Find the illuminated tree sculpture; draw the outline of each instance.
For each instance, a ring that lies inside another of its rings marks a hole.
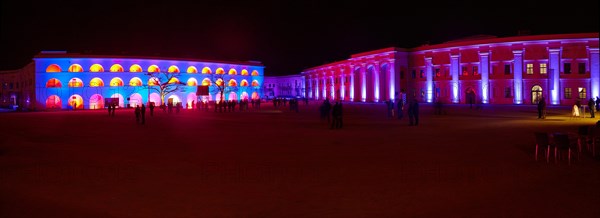
[[[179,78],[180,74],[179,72],[148,72],[144,74],[150,77],[148,84],[148,89],[156,90],[159,94],[161,99],[161,103],[164,103],[164,97],[172,93],[180,91],[187,84],[180,82]]]

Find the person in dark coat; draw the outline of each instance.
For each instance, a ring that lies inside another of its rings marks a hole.
[[[145,116],[146,108],[144,104],[142,104],[141,109],[141,123],[144,124],[145,124]]]
[[[412,99],[409,104],[408,110],[409,120],[409,126],[417,126],[419,122],[418,114],[419,114],[418,102],[416,99]]]
[[[538,119],[543,119],[545,118],[544,111],[544,110],[546,106],[545,98],[543,97],[542,96],[538,102],[537,106],[538,114]]]
[[[134,111],[136,119],[136,123],[139,123],[140,121],[140,109],[139,105],[137,106],[136,107]]]
[[[151,102],[149,107],[150,111],[150,115],[153,116],[153,112],[154,108],[155,107],[154,102]]]
[[[590,100],[588,102],[589,111],[590,111],[591,118],[595,118],[595,103],[594,98],[590,98]]]

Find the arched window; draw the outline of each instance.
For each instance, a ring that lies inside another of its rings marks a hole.
[[[123,67],[119,64],[115,64],[111,66],[110,71],[111,72],[124,72],[124,71]]]
[[[260,86],[257,80],[253,80],[252,82],[252,86],[255,87],[259,87]]]
[[[237,71],[235,69],[231,68],[228,73],[230,75],[237,75]]]
[[[253,76],[259,76],[259,74],[257,70],[253,70],[251,74]]]
[[[202,80],[202,84],[200,85],[205,86],[210,86],[211,84],[211,83],[210,79],[206,78]]]
[[[531,92],[532,99],[531,100],[532,104],[537,104],[543,96],[542,87],[538,85],[536,85],[532,87]]]
[[[141,72],[143,71],[140,65],[136,64],[134,64],[130,66],[129,72]]]
[[[204,67],[202,70],[202,74],[212,74],[212,72],[210,68],[208,67]]]
[[[222,79],[219,78],[219,79],[215,81],[216,85],[219,86],[223,86],[223,82],[224,83]]]
[[[193,66],[189,66],[186,71],[188,73],[197,73],[197,68]]]
[[[52,64],[50,65],[46,68],[46,72],[61,72],[61,68],[57,65],[56,64]]]
[[[158,66],[156,65],[151,65],[150,67],[149,65],[147,72],[160,72],[160,70]]]
[[[228,86],[237,86],[237,82],[233,79],[231,79],[230,81],[229,79]]]
[[[83,72],[83,67],[82,69],[81,65],[77,64],[73,64],[68,68],[68,72]]]
[[[122,86],[124,85],[124,83],[122,79],[118,77],[113,77],[115,78],[111,79],[110,84],[111,87]]]
[[[225,73],[224,70],[225,69],[219,68],[216,70],[216,74],[224,74]]]
[[[153,77],[149,79],[148,82],[148,86],[159,86],[160,84],[160,82],[158,78],[154,77]]]
[[[142,81],[141,79],[137,77],[132,77],[134,78],[131,78],[129,82],[129,86],[142,86]]]
[[[77,78],[72,78],[68,83],[68,87],[83,87],[83,83],[81,79]]]
[[[62,103],[60,98],[56,95],[52,95],[48,97],[46,101],[46,109],[58,109],[62,108]]]
[[[104,85],[103,80],[100,78],[96,77],[90,80],[90,87],[103,87]]]
[[[173,65],[169,67],[168,70],[169,73],[178,73],[180,72],[178,67],[174,65]]]
[[[90,68],[90,72],[104,72],[104,67],[103,69],[102,65],[98,64],[93,64]]]
[[[248,85],[247,79],[246,81],[245,79],[241,81],[240,84],[241,87],[247,87]]]
[[[244,76],[248,76],[249,74],[247,69],[243,69],[241,72],[241,75]]]
[[[61,88],[62,86],[61,82],[59,82],[61,81],[55,78],[51,78],[51,79],[47,81],[46,86],[48,88]]]
[[[190,86],[197,86],[197,80],[194,78],[189,78],[187,82],[187,85]]]
[[[78,109],[84,109],[84,105],[83,98],[79,95],[75,94],[75,95],[70,96],[68,100],[68,105],[73,108]]]

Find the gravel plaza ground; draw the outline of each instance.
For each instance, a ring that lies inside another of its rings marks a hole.
[[[535,105],[487,105],[480,110],[471,109],[466,105],[446,105],[444,115],[434,115],[432,105],[420,103],[420,126],[409,126],[406,114],[402,120],[387,118],[384,104],[344,103],[344,128],[332,131],[326,122],[320,120],[317,109],[319,102],[313,101],[307,106],[301,104],[299,113],[273,108],[272,104],[261,104],[262,111],[221,113],[192,111],[170,114],[157,110],[152,118],[147,111],[146,125],[136,124],[133,111],[126,109],[117,110],[115,117],[109,117],[106,110],[66,111],[19,113],[0,113],[0,217],[566,217],[600,217],[600,158],[586,151],[569,166],[565,160],[546,162],[542,155],[539,161],[534,160],[535,139],[533,133],[537,131],[576,133],[578,125],[594,125],[599,119],[586,118],[572,119],[568,107],[549,107],[547,120],[538,119]]]

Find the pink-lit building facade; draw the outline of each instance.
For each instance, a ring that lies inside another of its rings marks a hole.
[[[550,105],[572,105],[578,100],[584,102],[593,97],[600,96],[600,84],[598,40],[598,33],[582,33],[575,34],[539,35],[498,38],[491,36],[480,36],[433,45],[426,45],[410,49],[392,47],[352,55],[349,59],[307,69],[302,72],[306,83],[306,97],[319,100],[330,99],[360,102],[379,102],[391,99],[394,100],[403,94],[409,98],[415,98],[421,102],[431,102],[438,101],[461,104],[478,101],[487,104],[535,104],[542,95]]]
[[[105,108],[106,98],[118,99],[118,107],[134,106],[154,101],[155,105],[169,103],[175,104],[180,103],[186,108],[191,108],[193,104],[203,101],[220,101],[220,89],[214,84],[219,83],[224,84],[224,100],[259,99],[262,95],[261,87],[264,79],[264,66],[259,62],[252,61],[246,62],[235,62],[149,57],[106,56],[74,54],[63,52],[42,52],[34,57],[32,62],[20,69],[0,72],[0,83],[2,87],[0,95],[3,108],[20,108],[26,110],[71,109],[100,109]],[[178,75],[173,79],[169,79],[168,83],[175,83],[180,84],[178,90],[161,97],[156,87],[165,82],[161,75]],[[198,86],[209,86],[207,95],[198,96]]]

